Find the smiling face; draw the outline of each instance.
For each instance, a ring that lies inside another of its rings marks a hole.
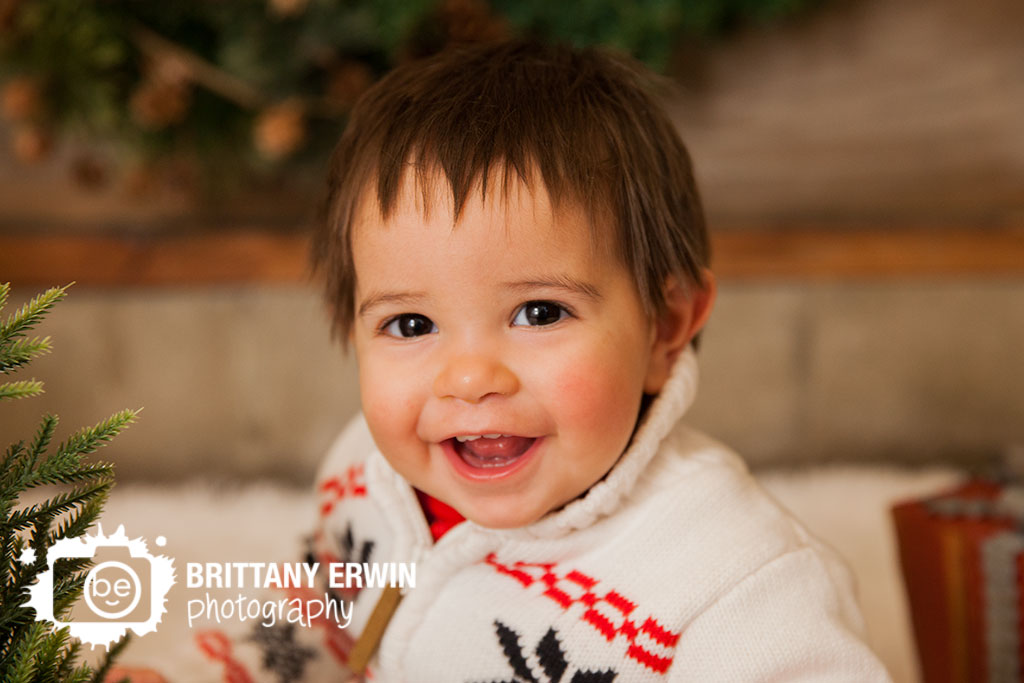
[[[375,202],[366,201],[353,222],[352,247],[356,276],[354,343],[358,361],[363,410],[376,443],[391,465],[413,486],[454,507],[467,518],[485,527],[507,528],[527,525],[579,496],[609,471],[631,439],[643,392],[656,393],[664,380],[661,364],[650,362],[657,346],[656,326],[645,314],[629,273],[611,247],[592,248],[591,231],[613,232],[606,226],[594,226],[582,210],[567,202],[555,210],[539,180],[530,188],[516,181],[505,198],[498,194],[482,202],[479,190],[473,192],[456,224],[441,181],[433,182],[429,215],[418,205],[419,191],[407,178],[393,213],[384,221]]]

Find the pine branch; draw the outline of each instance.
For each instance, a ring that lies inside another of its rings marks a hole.
[[[70,455],[80,456],[94,452],[98,448],[108,442],[129,425],[135,421],[141,409],[132,410],[126,409],[114,414],[109,418],[91,427],[83,429],[73,435],[58,447],[55,458]]]
[[[30,442],[18,441],[7,448],[3,455],[0,476],[0,673],[0,683],[85,683],[103,678],[124,643],[110,651],[100,672],[85,664],[78,665],[79,643],[69,645],[67,629],[49,634],[49,624],[37,621],[34,610],[24,605],[26,590],[48,568],[47,551],[60,539],[81,536],[96,521],[113,485],[113,465],[102,462],[82,464],[82,458],[104,445],[136,419],[138,410],[124,410],[95,425],[74,433],[48,456],[58,420],[54,415],[44,415]],[[52,289],[36,297],[0,324],[0,375],[20,368],[52,348],[48,337],[27,338],[25,333],[40,321],[55,303],[64,298],[67,287]],[[65,558],[53,567],[52,606],[59,621],[79,601],[92,562],[92,558]],[[42,502],[18,509],[20,495],[29,489],[50,484],[73,484],[72,488],[59,493]],[[20,398],[41,393],[44,385],[37,380],[0,383],[0,399]],[[34,561],[26,565],[19,561],[26,547],[35,553]],[[8,298],[9,286],[0,284],[0,310]]]
[[[34,379],[0,384],[0,400],[19,399],[35,396],[43,393],[43,383]]]
[[[43,417],[29,450],[28,456],[30,460],[29,469],[34,468],[35,464],[39,457],[44,454],[52,438],[55,429],[59,421],[58,417],[52,414],[48,414]]]
[[[7,683],[30,683],[36,671],[36,660],[34,655],[40,645],[44,632],[45,625],[41,622],[34,622],[24,637],[25,642],[13,650],[14,658],[11,664],[11,670],[5,673],[3,680]]]
[[[61,462],[51,463],[57,456],[53,457],[41,464],[39,468],[20,484],[24,490],[46,485],[61,484],[71,484],[90,480],[96,477],[112,477],[114,470],[113,465],[106,463],[92,463],[84,465],[80,465],[80,456],[70,454],[63,457]]]
[[[46,337],[41,338],[36,337],[31,339],[18,339],[6,345],[6,348],[0,347],[0,373],[7,374],[16,369],[26,365],[35,358],[48,353],[52,350],[50,338]]]
[[[264,104],[266,97],[257,89],[248,83],[213,64],[191,51],[169,40],[140,24],[135,26],[133,36],[143,53],[157,61],[168,58],[176,60],[187,69],[192,80],[245,109],[255,109]]]
[[[64,651],[61,659],[56,668],[55,675],[56,679],[62,681],[66,680],[71,673],[78,653],[81,647],[81,642],[76,640],[71,643]]]
[[[83,664],[80,668],[76,670],[71,676],[66,679],[62,679],[60,683],[86,683],[91,679],[92,673],[92,669],[87,665]]]
[[[66,614],[81,597],[88,571],[83,570],[70,573],[55,581],[53,588],[53,607],[55,615],[62,616]]]
[[[0,283],[0,311],[4,308],[7,302],[9,294],[10,288],[10,283]]]
[[[9,530],[5,525],[0,531],[0,552],[2,552],[2,557],[0,557],[0,604],[6,604],[5,594],[6,592],[6,587],[10,585],[12,581],[12,570],[20,552],[18,541],[13,532]],[[6,519],[6,509],[2,513],[2,519]]]
[[[62,628],[47,635],[38,650],[36,658],[36,667],[44,674],[56,668],[61,651],[68,638],[67,628]]]
[[[131,635],[127,633],[115,645],[108,650],[92,678],[92,683],[102,683],[105,677],[113,664],[114,660],[129,643],[131,639]]]
[[[3,488],[2,502],[13,504],[17,499],[18,489],[12,491],[8,489],[13,483],[21,478],[20,472],[20,468],[17,467],[18,461],[22,459],[26,454],[25,446],[23,440],[9,446],[5,454],[2,465],[2,476],[0,476],[0,484]]]
[[[16,531],[24,529],[44,519],[48,523],[59,514],[70,510],[77,505],[85,505],[99,497],[105,498],[113,483],[112,479],[102,479],[93,485],[80,487],[68,492],[62,493],[42,503],[35,504],[12,513],[4,524],[12,530]]]
[[[112,482],[105,490],[97,494],[93,499],[86,503],[76,512],[60,523],[56,531],[51,534],[51,542],[64,538],[73,538],[84,534],[98,518],[109,495],[109,491],[112,486]]]
[[[53,306],[65,297],[70,284],[57,288],[52,288],[35,297],[10,316],[0,326],[0,345],[11,339],[22,336],[40,322]]]

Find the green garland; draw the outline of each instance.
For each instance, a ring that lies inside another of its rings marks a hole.
[[[223,172],[225,164],[270,173],[290,162],[322,161],[332,146],[346,112],[361,91],[395,63],[441,49],[446,44],[527,34],[584,45],[607,44],[626,51],[662,71],[680,42],[712,39],[740,25],[769,21],[795,13],[822,0],[593,0],[565,3],[537,0],[414,0],[178,0],[166,3],[131,0],[9,0],[0,3],[0,81],[7,81],[0,104],[11,125],[15,153],[26,162],[46,156],[55,136],[69,132],[114,142],[142,167],[151,161],[177,160]],[[86,163],[79,173],[85,182],[99,177]]]

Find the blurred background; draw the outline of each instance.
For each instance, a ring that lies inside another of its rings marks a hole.
[[[756,468],[843,462],[985,467],[1024,444],[1024,5],[1017,0],[702,0],[564,3],[463,0],[286,0],[166,3],[0,0],[0,279],[14,285],[9,311],[48,286],[77,282],[37,332],[54,337],[55,351],[21,374],[46,381],[45,396],[3,406],[0,430],[9,441],[30,436],[42,412],[57,412],[68,432],[124,408],[145,407],[140,420],[101,454],[117,462],[119,481],[272,480],[307,486],[330,440],[359,407],[355,365],[331,341],[317,286],[307,274],[306,239],[321,197],[328,155],[354,99],[390,66],[456,43],[527,33],[627,50],[676,82],[668,105],[693,156],[712,231],[721,296],[701,347],[702,387],[691,420],[741,452]]]

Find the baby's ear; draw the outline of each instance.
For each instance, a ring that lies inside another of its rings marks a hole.
[[[671,275],[667,277],[664,287],[665,312],[656,320],[647,375],[645,379],[644,393],[657,394],[667,380],[676,359],[705,324],[713,307],[717,290],[713,274],[704,268],[702,283],[687,288]]]

